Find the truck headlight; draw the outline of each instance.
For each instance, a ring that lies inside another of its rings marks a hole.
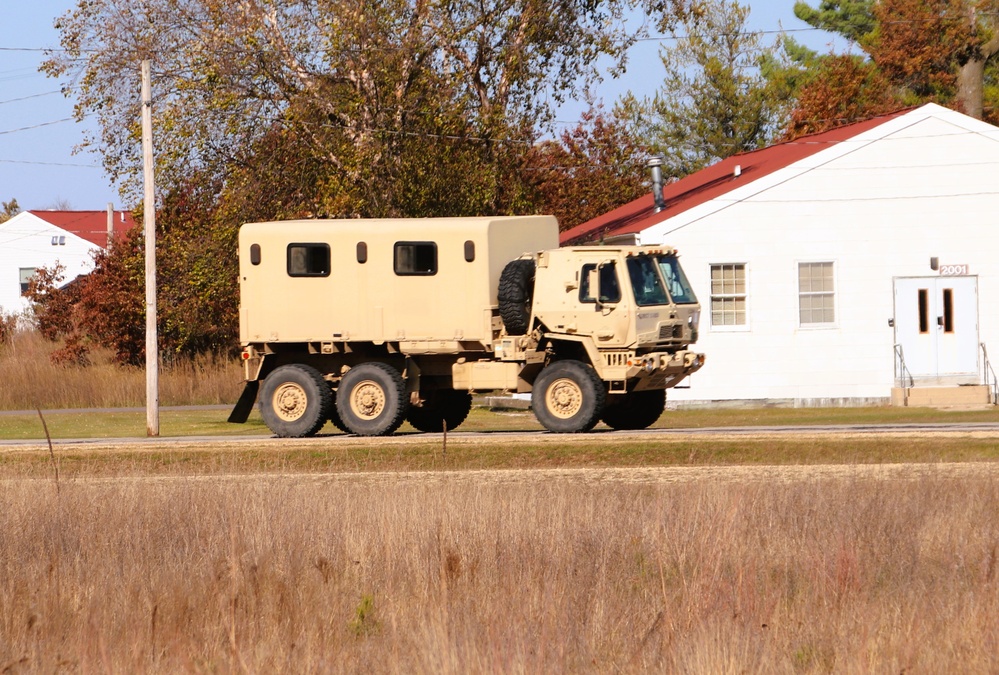
[[[697,331],[699,323],[700,310],[694,310],[688,317],[688,325],[692,332]]]

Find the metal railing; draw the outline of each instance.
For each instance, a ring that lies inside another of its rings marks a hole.
[[[909,391],[914,385],[914,380],[906,365],[901,344],[896,343],[894,346],[894,376],[897,386],[903,390],[903,405],[908,406]]]
[[[995,406],[999,402],[999,379],[997,379],[996,373],[989,360],[985,343],[980,343],[983,359],[983,381],[990,391],[990,403]]]

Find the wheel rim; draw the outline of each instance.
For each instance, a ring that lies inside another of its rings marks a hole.
[[[305,414],[308,403],[308,397],[304,389],[298,384],[291,382],[287,382],[280,385],[275,391],[273,397],[273,408],[275,413],[282,421],[293,422],[299,419]]]
[[[582,391],[576,382],[567,378],[561,378],[554,381],[549,387],[546,394],[546,402],[549,413],[561,419],[569,419],[579,413],[583,403],[583,395]]]
[[[351,392],[349,401],[351,410],[357,417],[367,420],[376,419],[384,409],[386,402],[385,391],[375,382],[368,379],[357,384]]]

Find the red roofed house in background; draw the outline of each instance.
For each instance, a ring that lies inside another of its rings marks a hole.
[[[688,403],[751,400],[799,406],[870,403],[974,405],[994,401],[994,381],[987,349],[999,355],[999,256],[999,181],[999,129],[933,103],[729,158],[664,187],[659,205],[652,193],[561,234],[562,245],[589,243],[667,244],[676,247],[703,308],[697,349],[708,355],[705,367],[691,378],[690,389],[671,389],[670,400]]]
[[[11,314],[21,313],[29,307],[22,295],[32,274],[39,267],[53,268],[57,263],[65,266],[64,279],[68,282],[92,270],[92,253],[100,249],[106,249],[113,237],[120,237],[136,225],[129,211],[53,211],[35,210],[22,212],[0,225],[0,312]]]

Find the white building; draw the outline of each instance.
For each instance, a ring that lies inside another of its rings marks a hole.
[[[117,236],[136,225],[128,211],[25,211],[0,224],[0,312],[7,314],[19,314],[29,307],[23,295],[30,278],[39,267],[52,268],[59,264],[65,266],[64,279],[67,283],[92,269],[93,253],[108,246],[110,229]]]
[[[707,353],[707,365],[692,378],[689,389],[670,390],[670,400],[705,401],[760,399],[796,404],[886,402],[895,394],[897,403],[940,387],[988,398],[988,390],[977,386],[993,380],[986,354],[999,358],[999,229],[999,128],[931,104],[727,159],[663,188],[665,206],[657,211],[652,194],[562,234],[562,242],[633,240],[643,244],[667,243],[680,249],[682,263],[703,307],[697,350]]]

